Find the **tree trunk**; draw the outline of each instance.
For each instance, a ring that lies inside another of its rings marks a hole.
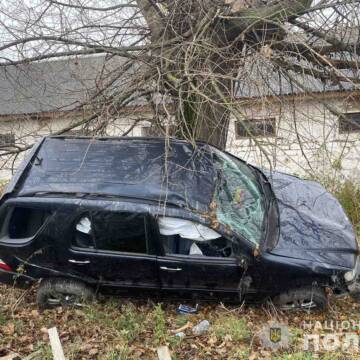
[[[164,43],[172,39],[183,38],[183,42],[171,48],[160,48],[154,53],[159,59],[159,72],[161,76],[161,81],[167,95],[177,103],[175,133],[179,137],[192,141],[199,140],[205,141],[222,149],[226,147],[231,112],[233,99],[231,77],[238,65],[235,54],[241,52],[246,41],[246,36],[255,37],[250,43],[254,51],[267,41],[267,35],[272,41],[277,33],[280,38],[284,36],[281,30],[281,24],[303,12],[311,6],[312,0],[280,0],[264,5],[262,1],[256,0],[243,1],[239,0],[169,0],[163,1],[168,12],[160,13],[156,3],[148,0],[136,0],[151,31],[151,39],[153,43]],[[232,7],[227,10],[221,10],[223,5],[232,3]],[[217,15],[223,11],[223,17]]]
[[[230,112],[228,108],[224,103],[224,99],[229,98],[229,94],[219,94],[220,89],[215,89],[212,83],[206,89],[202,89],[201,93],[191,93],[190,97],[183,99],[182,103],[183,109],[178,109],[177,113],[178,115],[177,124],[182,124],[177,134],[180,137],[184,137],[189,140],[198,140],[206,142],[223,150],[226,148],[227,139],[229,128]],[[223,87],[227,86],[226,93],[231,88],[231,84],[222,83]]]
[[[195,138],[198,140],[204,141],[221,149],[225,150],[227,142],[228,133],[229,129],[230,111],[222,106],[217,104],[210,106],[206,104],[201,107],[198,119],[196,126]]]

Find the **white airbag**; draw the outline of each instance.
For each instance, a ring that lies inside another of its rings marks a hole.
[[[90,234],[91,230],[91,222],[89,218],[87,217],[83,217],[85,218],[81,218],[81,220],[77,223],[76,228],[76,230],[85,234]]]
[[[187,220],[177,218],[163,217],[158,219],[159,230],[161,235],[169,236],[172,235],[180,235],[180,237],[196,241],[207,241],[217,239],[221,237],[221,235],[209,228],[201,224],[197,223]]]

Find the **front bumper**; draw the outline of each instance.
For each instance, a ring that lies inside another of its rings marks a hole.
[[[349,292],[351,296],[355,298],[360,299],[360,258],[358,257],[354,270],[355,276],[354,274],[354,279],[350,282],[347,283],[347,287]]]

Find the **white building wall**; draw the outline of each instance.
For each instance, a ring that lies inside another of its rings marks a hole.
[[[235,125],[236,117],[231,119],[228,139],[227,150],[252,164],[265,168],[277,170],[302,176],[319,178],[323,181],[330,179],[360,179],[360,133],[339,134],[338,117],[331,113],[321,102],[317,97],[309,98],[289,100],[274,103],[270,101],[266,102],[252,103],[244,102],[239,104],[242,115],[240,119],[249,119],[276,118],[276,136],[267,138],[259,137],[252,139],[238,139],[235,133]],[[71,119],[64,117],[45,121],[26,119],[14,119],[7,121],[0,121],[0,134],[15,133],[18,145],[23,146],[33,143],[41,137],[62,129],[66,126],[73,124],[80,120],[72,115]],[[109,124],[102,134],[110,136],[121,136],[126,132],[128,136],[142,136],[142,128],[150,125],[143,121],[131,129],[135,117],[133,113],[131,116],[118,119]],[[14,156],[0,156],[0,180],[9,179],[23,158],[25,153],[21,153],[14,160]],[[353,98],[335,97],[325,101],[343,112],[360,112],[360,102]],[[152,115],[141,113],[141,118]]]
[[[330,111],[326,107],[317,97],[283,101],[275,103],[243,104],[242,109],[243,119],[251,119],[276,118],[276,137],[258,137],[254,139],[237,138],[235,131],[235,123],[238,119],[232,118],[230,127],[227,147],[228,151],[242,158],[250,163],[264,168],[277,170],[302,176],[319,178],[323,181],[337,179],[343,180],[347,178],[356,179],[360,176],[360,133],[339,134],[339,118]],[[330,105],[343,113],[360,111],[360,103],[352,98],[339,98],[325,99]]]

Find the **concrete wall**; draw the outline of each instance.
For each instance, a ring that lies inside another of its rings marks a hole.
[[[245,102],[240,106],[244,118],[257,119],[274,117],[276,121],[276,137],[258,137],[254,139],[237,139],[235,132],[235,117],[231,121],[227,148],[232,153],[255,165],[269,169],[273,169],[303,176],[310,176],[320,178],[338,179],[342,180],[347,178],[356,179],[360,176],[360,133],[339,134],[339,118],[328,110],[323,101],[340,111],[344,113],[360,111],[360,103],[357,98],[338,96],[322,98],[316,96],[304,98],[284,99],[280,102],[266,101],[249,104]]]
[[[235,133],[235,118],[231,118],[227,150],[251,163],[264,168],[270,168],[303,176],[334,179],[359,178],[360,172],[360,133],[340,134],[338,117],[331,113],[323,104],[323,100],[345,113],[360,111],[360,101],[354,97],[335,94],[324,99],[319,97],[293,98],[284,99],[280,101],[263,100],[256,103],[252,102],[239,102],[239,109],[242,114],[240,119],[258,119],[275,117],[276,121],[276,137],[258,137],[254,139],[238,139]],[[79,115],[69,115],[46,119],[14,118],[6,120],[0,120],[0,134],[12,132],[16,135],[17,143],[21,146],[31,144],[42,136],[55,132],[82,119]],[[106,127],[100,134],[112,136],[119,136],[127,132],[129,136],[139,136],[143,135],[142,127],[150,125],[143,122],[129,131],[137,114],[115,120]],[[23,157],[23,153],[16,157],[2,155],[0,159],[0,180],[9,179]],[[151,114],[141,113],[142,118]],[[101,120],[95,126],[101,127]]]

